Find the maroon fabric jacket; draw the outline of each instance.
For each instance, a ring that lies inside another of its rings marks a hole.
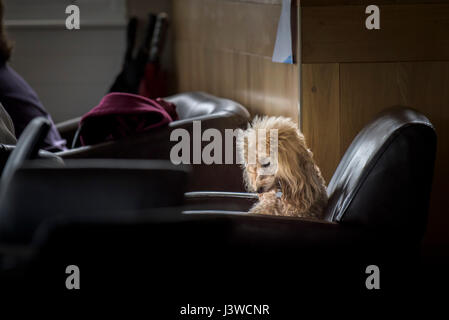
[[[170,122],[178,119],[175,105],[159,98],[155,100],[149,99],[138,95],[126,93],[110,93],[104,97],[98,105],[82,117],[79,128],[79,140],[82,145],[91,145],[99,143],[119,139],[128,136],[144,132],[167,125]]]

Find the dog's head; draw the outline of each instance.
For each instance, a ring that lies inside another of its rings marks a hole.
[[[248,191],[263,193],[280,188],[284,197],[300,207],[308,207],[312,202],[322,184],[321,178],[313,161],[312,154],[306,145],[304,137],[291,119],[283,117],[256,117],[248,127],[239,137],[238,149],[243,163],[245,181]]]

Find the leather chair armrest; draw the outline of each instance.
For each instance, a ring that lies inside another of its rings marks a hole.
[[[211,210],[215,212],[226,213],[247,213],[254,203],[257,202],[258,198],[257,194],[253,193],[227,192],[200,191],[196,192],[189,192],[185,193],[185,202],[184,212],[189,213],[197,211],[209,211]]]
[[[281,248],[299,247],[294,249],[308,249],[318,246],[331,247],[350,246],[359,241],[364,243],[368,246],[377,246],[381,241],[375,231],[355,226],[336,223],[331,221],[306,218],[251,214],[247,212],[258,199],[257,193],[221,192],[202,191],[185,193],[185,201],[182,213],[195,219],[202,217],[206,220],[215,218],[228,220],[232,225],[233,235],[240,241],[258,242],[264,248],[273,246]]]
[[[245,212],[217,210],[192,210],[183,212],[183,215],[197,221],[199,225],[198,230],[189,230],[189,234],[196,233],[200,234],[204,228],[210,233],[215,233],[210,230],[215,227],[226,228],[225,237],[237,250],[288,253],[297,252],[307,253],[323,250],[329,253],[345,250],[359,250],[362,246],[369,256],[379,250],[393,246],[378,231],[351,225],[347,225],[319,219],[253,214]]]
[[[48,151],[43,150],[39,150],[36,158],[38,159],[45,160],[45,162],[40,161],[49,165],[51,165],[58,166],[63,164],[64,163],[62,159],[53,153]],[[8,145],[0,144],[0,172],[3,170],[9,158],[10,154],[14,151],[15,147],[16,146],[10,145]]]
[[[330,253],[339,251],[334,249],[357,248],[364,243],[369,253],[373,253],[369,249],[380,244],[379,235],[364,229],[353,226],[349,226],[327,221],[289,217],[272,216],[210,210],[191,212],[182,215],[176,214],[176,208],[172,214],[166,214],[164,219],[161,215],[140,215],[141,219],[124,224],[119,222],[118,228],[126,229],[129,234],[135,235],[139,232],[148,239],[141,244],[135,243],[129,245],[145,245],[162,239],[158,238],[163,235],[165,239],[173,239],[176,247],[184,246],[189,247],[189,241],[195,242],[190,245],[196,248],[202,245],[216,248],[224,244],[234,252],[258,252],[263,253],[276,252],[280,254],[287,254],[297,253],[302,255],[308,252],[319,252],[323,249]],[[130,236],[123,236],[121,241],[128,239],[137,239]],[[49,230],[44,230],[41,235],[45,235]],[[72,239],[80,239],[73,235]],[[76,232],[83,233],[82,229]],[[182,244],[178,241],[183,238]],[[88,221],[86,225],[92,225]],[[98,238],[98,232],[94,234]]]
[[[114,261],[113,268],[110,272],[112,276],[125,271],[137,280],[124,279],[128,283],[147,283],[154,288],[163,288],[159,292],[167,287],[167,279],[180,288],[186,288],[185,295],[191,294],[191,287],[200,285],[204,294],[234,290],[240,282],[237,294],[243,296],[256,296],[267,297],[267,287],[274,292],[273,298],[284,292],[302,291],[323,296],[323,288],[334,288],[328,296],[332,299],[346,286],[354,285],[357,294],[364,290],[366,276],[364,272],[367,265],[382,263],[376,253],[383,253],[382,247],[375,245],[381,234],[369,233],[359,227],[323,221],[310,221],[298,218],[246,215],[229,215],[212,214],[208,215],[175,215],[165,221],[146,216],[145,221],[114,222],[88,221],[58,221],[41,229],[40,237],[35,237],[34,245],[39,248],[41,269],[32,268],[41,284],[55,283],[59,286],[60,281],[48,281],[54,278],[55,272],[59,266],[66,267],[71,260],[90,266],[102,265],[106,261]],[[109,274],[100,273],[106,284],[112,278]],[[402,259],[400,273],[392,273],[396,282],[405,262]],[[383,263],[380,270],[388,270],[386,274],[392,274]],[[139,261],[131,265],[129,261]],[[50,269],[46,266],[58,266]]]
[[[56,124],[56,127],[60,134],[62,138],[66,140],[67,142],[67,146],[71,146],[75,134],[78,128],[78,125],[81,119],[81,117],[77,117],[77,118],[72,119]]]
[[[185,193],[186,200],[187,199],[202,199],[221,198],[242,199],[253,200],[257,200],[258,198],[257,194],[255,193],[230,192],[226,192],[206,191],[198,191],[194,192],[189,192]]]

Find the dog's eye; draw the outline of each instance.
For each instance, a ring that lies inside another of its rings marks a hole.
[[[265,164],[264,164],[260,167],[265,168],[266,168],[270,166],[270,162],[269,162]]]

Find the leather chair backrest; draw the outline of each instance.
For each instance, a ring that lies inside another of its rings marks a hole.
[[[29,161],[15,172],[8,187],[0,193],[0,242],[15,243],[25,243],[31,240],[34,233],[41,224],[51,219],[72,217],[106,217],[110,218],[135,215],[144,210],[182,205],[189,172],[188,166],[175,166],[167,161],[160,161],[91,159],[93,160],[69,160],[58,166],[49,166],[47,161],[37,160]]]
[[[175,104],[180,120],[170,122],[168,128],[161,128],[134,136],[127,137],[116,141],[78,148],[56,154],[64,159],[73,158],[117,158],[140,159],[164,159],[169,160],[172,147],[179,142],[170,140],[172,131],[178,129],[185,129],[190,135],[190,141],[192,145],[194,137],[193,121],[201,121],[201,133],[210,128],[219,130],[223,135],[226,129],[246,128],[251,116],[243,106],[231,100],[220,98],[201,92],[191,92],[178,94],[164,99]],[[191,160],[193,170],[192,177],[189,181],[188,191],[210,190],[221,191],[244,191],[244,186],[241,169],[238,165],[220,165],[194,164],[192,158]],[[203,147],[210,142],[202,141]],[[193,152],[189,155],[193,158]],[[227,143],[223,143],[224,148]]]
[[[246,119],[249,119],[249,113],[243,106],[231,100],[217,97],[203,92],[192,92],[188,93],[183,93],[171,96],[164,99],[175,104],[180,121],[188,119],[197,118],[200,120],[204,117],[215,115],[233,114],[238,115]],[[175,125],[178,121],[174,121]]]
[[[327,220],[343,223],[361,225],[368,227],[392,229],[399,227],[400,234],[410,233],[421,236],[425,230],[433,173],[436,149],[436,136],[433,126],[425,116],[411,109],[396,107],[382,113],[365,127],[355,138],[343,157],[330,182],[328,188],[329,203],[326,212]]]

